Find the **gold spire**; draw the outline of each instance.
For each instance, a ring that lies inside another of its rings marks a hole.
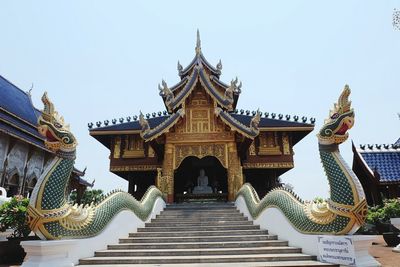
[[[197,29],[197,38],[195,50],[197,55],[198,54],[201,53],[201,43],[199,29]]]

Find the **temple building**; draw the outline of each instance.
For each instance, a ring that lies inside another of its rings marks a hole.
[[[0,75],[0,187],[6,188],[8,197],[16,195],[20,195],[29,196],[40,176],[54,157],[53,153],[45,147],[43,138],[39,133],[37,129],[37,120],[41,112],[33,106],[30,93],[23,91]],[[81,178],[84,176],[84,172],[74,169],[71,175],[70,189],[78,191],[78,198],[80,198],[87,187],[91,187],[94,185]]]
[[[383,199],[387,199],[400,197],[400,137],[394,144],[374,144],[362,145],[357,149],[353,143],[353,170],[360,180],[367,198],[368,205],[378,205],[382,204]]]
[[[202,52],[199,34],[198,33],[194,59],[185,69],[178,61],[178,72],[180,80],[176,85],[168,86],[164,79],[158,89],[166,110],[149,114],[112,120],[88,124],[90,134],[110,150],[110,171],[129,181],[129,192],[140,198],[150,185],[156,185],[165,195],[169,202],[197,199],[219,199],[232,201],[243,183],[248,182],[252,184],[260,196],[279,184],[279,176],[293,168],[293,146],[314,129],[314,118],[308,122],[306,117],[293,116],[245,110],[237,107],[239,97],[242,91],[242,84],[236,77],[228,85],[220,80],[222,65],[221,61],[214,67],[207,61]]]

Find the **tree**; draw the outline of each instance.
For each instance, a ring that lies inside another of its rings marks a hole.
[[[104,195],[103,190],[99,189],[95,189],[91,190],[86,190],[84,193],[80,204],[84,204],[84,205],[93,203],[95,204],[99,203]],[[75,203],[77,199],[77,193],[76,191],[72,191],[70,195],[70,202]]]

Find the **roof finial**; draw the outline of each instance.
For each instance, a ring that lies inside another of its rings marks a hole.
[[[34,85],[32,82],[31,87],[28,92],[28,95],[31,96],[31,93],[33,89]]]
[[[196,54],[199,54],[201,51],[201,43],[199,29],[197,29],[197,34],[196,49],[195,47]]]

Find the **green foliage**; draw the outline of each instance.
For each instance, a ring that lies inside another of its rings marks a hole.
[[[368,212],[366,222],[369,223],[375,224],[381,222],[389,222],[391,217],[392,218],[396,218],[400,217],[400,199],[387,199],[389,200],[385,200],[383,205],[368,208]]]
[[[101,200],[104,195],[103,191],[100,189],[95,189],[93,190],[86,190],[84,193],[80,204],[85,204],[83,205],[94,203],[94,204],[98,204]],[[74,203],[77,202],[77,193],[76,191],[72,191],[70,195],[70,202]]]
[[[319,203],[319,204],[324,202],[324,199],[321,197],[315,197],[313,200],[314,203]]]
[[[10,228],[14,230],[13,234],[10,236],[15,238],[20,237],[27,237],[31,231],[27,223],[26,216],[27,208],[29,203],[29,199],[22,196],[15,196],[9,201],[4,203],[0,207],[0,231],[3,232]]]

